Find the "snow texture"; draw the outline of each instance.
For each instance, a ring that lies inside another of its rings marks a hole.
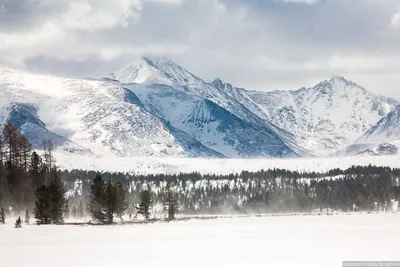
[[[400,241],[400,214],[360,214],[327,216],[285,216],[254,218],[231,218],[212,220],[193,220],[184,222],[158,223],[144,225],[104,226],[47,226],[25,225],[20,229],[15,229],[12,224],[0,225],[0,257],[4,267],[24,266],[37,267],[55,266],[59,267],[116,266],[199,266],[290,266],[331,267],[342,266],[342,261],[393,261],[398,260]]]
[[[344,170],[354,165],[365,166],[369,165],[384,166],[388,166],[394,168],[400,168],[400,156],[365,156],[317,158],[268,159],[264,158],[254,159],[216,159],[194,158],[147,157],[136,157],[132,158],[126,157],[122,158],[110,157],[105,157],[95,158],[88,156],[74,155],[70,155],[63,153],[56,153],[56,158],[61,169],[73,169],[92,170],[116,172],[128,172],[134,174],[156,174],[163,173],[174,174],[198,172],[204,174],[222,174],[239,173],[243,171],[256,171],[276,168],[302,172],[325,172],[337,168]]]
[[[44,138],[52,139],[60,151],[81,155],[106,156],[110,154],[121,157],[182,157],[241,158],[262,157],[277,158],[323,156],[338,154],[356,155],[374,147],[364,147],[356,153],[349,153],[348,146],[357,145],[356,140],[367,131],[375,132],[373,126],[392,111],[397,103],[394,99],[373,95],[360,86],[341,77],[334,77],[311,88],[303,88],[296,91],[279,91],[265,92],[244,90],[218,79],[210,83],[203,80],[176,63],[164,57],[144,57],[140,62],[130,65],[99,80],[72,79],[31,74],[8,69],[0,69],[0,124],[9,119],[19,127],[37,148]],[[374,143],[376,147],[382,143]]]

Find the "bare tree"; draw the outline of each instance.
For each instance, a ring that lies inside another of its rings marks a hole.
[[[44,140],[43,143],[43,149],[44,153],[43,157],[45,161],[45,165],[46,167],[49,171],[56,166],[55,165],[55,159],[53,154],[54,150],[54,145],[52,141],[50,140]]]
[[[18,165],[18,156],[17,141],[19,137],[19,135],[18,131],[9,120],[4,126],[3,131],[3,136],[4,144],[6,148],[8,153],[8,157],[5,161],[9,161],[11,165],[16,166]]]
[[[4,168],[5,156],[4,144],[3,140],[3,136],[0,132],[0,208],[3,207],[4,202],[4,188],[5,172]]]

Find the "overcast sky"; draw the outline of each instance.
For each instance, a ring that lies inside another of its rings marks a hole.
[[[400,98],[400,0],[0,0],[0,65],[35,72],[77,77],[101,77],[128,64],[144,55],[162,55],[170,58],[205,80],[212,80],[218,77],[237,86],[259,90],[290,89],[311,86],[334,75],[341,75],[356,82],[372,92]]]

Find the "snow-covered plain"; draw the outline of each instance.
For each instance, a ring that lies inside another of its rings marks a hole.
[[[400,236],[400,214],[359,214],[355,215],[310,216],[293,216],[249,218],[230,218],[211,220],[196,220],[168,223],[115,226],[46,226],[24,225],[22,229],[15,229],[10,225],[0,226],[0,252],[1,266],[6,267],[22,266],[39,267],[59,267],[148,266],[230,266],[317,266],[332,267],[342,266],[342,261],[392,261],[399,260]]]
[[[244,170],[247,171],[256,171],[277,168],[303,172],[325,172],[335,168],[346,169],[354,165],[366,166],[370,164],[378,166],[388,166],[394,168],[400,168],[400,156],[369,156],[318,158],[269,159],[264,158],[260,159],[220,159],[198,158],[176,158],[166,157],[162,158],[152,157],[133,158],[129,157],[100,157],[96,158],[87,156],[82,156],[76,155],[72,156],[62,153],[56,153],[57,163],[61,169],[73,169],[92,170],[116,172],[124,172],[140,174],[153,174],[166,173],[170,174],[177,173],[187,173],[198,172],[204,174],[222,174],[239,173]]]

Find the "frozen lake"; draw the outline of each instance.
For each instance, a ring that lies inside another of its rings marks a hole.
[[[48,226],[24,225],[22,229],[14,229],[11,224],[0,227],[0,252],[1,266],[7,267],[22,266],[37,267],[142,266],[268,266],[342,266],[342,261],[361,260],[399,260],[400,252],[400,214],[389,214],[369,215],[358,215],[308,216],[296,216],[253,218],[242,218],[206,220],[193,220],[184,222],[162,223],[142,225],[108,226]]]

